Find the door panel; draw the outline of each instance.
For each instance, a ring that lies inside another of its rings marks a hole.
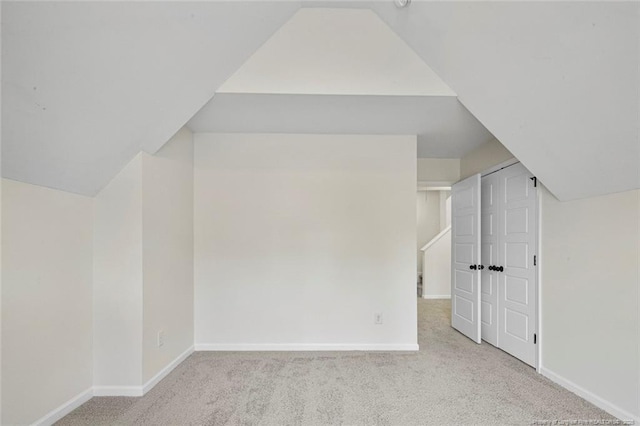
[[[503,262],[504,267],[515,268],[523,270],[527,270],[529,267],[529,244],[525,242],[504,242],[504,249],[505,253]]]
[[[475,261],[474,254],[475,249],[474,244],[468,243],[455,243],[454,246],[457,262],[472,264]]]
[[[529,281],[511,276],[510,276],[505,277],[505,299],[511,302],[527,305],[529,300],[528,293]]]
[[[528,232],[528,208],[516,208],[505,212],[506,216],[505,224],[506,228],[505,233],[510,234],[520,233],[524,233]]]
[[[456,231],[454,235],[459,237],[463,237],[467,236],[469,237],[473,237],[475,230],[476,226],[474,226],[474,222],[475,218],[471,216],[465,216],[463,217],[454,217],[454,221],[456,225]]]
[[[505,309],[505,333],[511,337],[521,342],[526,343],[529,330],[528,322],[528,317],[520,312],[514,311],[510,309]]]
[[[481,335],[480,326],[480,271],[469,266],[478,264],[480,260],[480,174],[470,177],[452,186],[452,304],[451,317],[452,327],[479,344]]]
[[[455,308],[454,309],[456,315],[464,319],[469,322],[474,322],[474,312],[475,310],[472,301],[466,298],[456,295],[455,298],[456,303],[454,303]]]
[[[534,184],[531,180],[532,175],[520,163],[501,170],[495,174],[499,180],[501,212],[498,238],[501,242],[498,255],[498,265],[504,267],[504,272],[498,272],[498,312],[499,318],[498,337],[499,347],[512,355],[533,366],[536,360],[534,337],[536,322],[536,270],[532,259],[537,250],[536,244],[537,198]]]
[[[494,346],[498,346],[498,316],[497,273],[488,269],[489,265],[497,265],[498,244],[497,240],[498,226],[498,190],[497,185],[498,181],[495,175],[490,175],[483,178],[481,184],[482,196],[481,215],[482,219],[481,238],[481,263],[484,267],[481,272],[481,338]]]

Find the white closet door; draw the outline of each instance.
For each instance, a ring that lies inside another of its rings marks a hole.
[[[499,244],[497,266],[504,268],[497,273],[499,281],[498,300],[499,313],[498,342],[500,348],[534,367],[536,360],[536,352],[534,338],[536,331],[536,269],[534,265],[534,257],[536,250],[537,195],[532,176],[520,163],[495,173],[499,180],[501,214],[499,220]]]
[[[452,327],[459,331],[477,343],[481,343],[480,300],[480,271],[478,265],[480,258],[480,209],[481,205],[480,194],[481,186],[479,173],[455,184],[452,188],[452,278],[451,282],[452,308]]]
[[[481,338],[494,346],[498,346],[498,273],[489,269],[489,266],[497,264],[498,252],[498,223],[499,211],[498,201],[499,197],[498,184],[498,178],[495,173],[482,178],[481,191],[481,263],[484,267],[481,271]]]

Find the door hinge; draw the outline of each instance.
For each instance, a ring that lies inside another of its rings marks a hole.
[[[533,257],[533,265],[536,266],[537,264],[537,257],[535,254]]]
[[[537,177],[534,176],[534,177],[529,178],[534,182],[534,187],[537,187]]]
[[[533,338],[533,343],[536,344],[537,344],[537,335],[535,332]]]

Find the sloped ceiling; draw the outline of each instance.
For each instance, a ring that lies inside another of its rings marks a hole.
[[[2,162],[4,177],[89,195],[97,193],[140,148],[153,153],[198,111],[245,60],[300,8],[299,2],[18,2],[2,3]],[[632,2],[428,2],[413,0],[409,7],[398,10],[390,0],[374,2],[304,2],[308,5],[371,7],[458,96],[459,100],[560,199],[570,199],[640,188],[639,94],[640,4]]]
[[[319,134],[418,134],[418,157],[458,158],[493,137],[457,100],[455,94],[375,13],[368,9],[324,8],[302,8],[268,40],[223,84],[214,97],[187,124],[195,132],[304,133]]]
[[[431,2],[413,1],[408,8],[398,9],[390,2],[374,2],[370,5],[431,67],[458,95],[460,101],[561,200],[573,199],[640,188],[640,140],[639,136],[640,98],[640,2]]]
[[[403,134],[418,135],[418,158],[459,158],[474,148],[491,139],[491,135],[454,97],[353,95],[234,94],[224,93],[215,95],[209,103],[189,121],[188,125],[194,132],[207,133],[290,133],[325,134]]]
[[[16,180],[93,196],[140,150],[154,153],[212,97],[216,89],[267,39],[300,7],[296,2],[2,2],[2,175]]]

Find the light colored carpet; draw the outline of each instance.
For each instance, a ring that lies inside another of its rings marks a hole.
[[[450,302],[446,300],[418,300],[420,352],[386,353],[356,352],[199,352],[192,355],[146,395],[140,398],[114,397],[95,397],[62,420],[57,425],[396,425],[529,424],[536,420],[581,420],[614,419],[606,413],[543,377],[526,365],[488,344],[477,345],[449,327]]]

